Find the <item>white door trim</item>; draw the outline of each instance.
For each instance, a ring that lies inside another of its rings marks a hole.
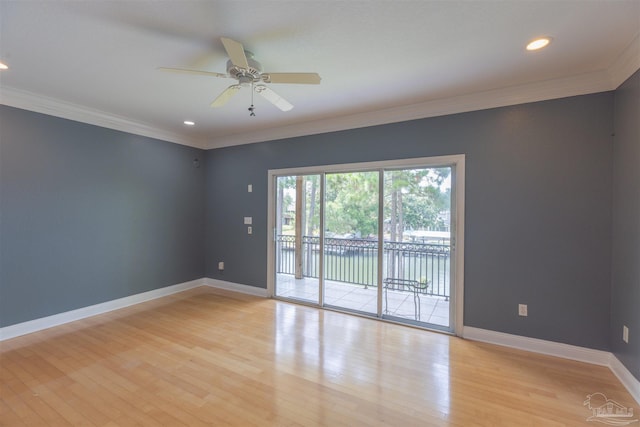
[[[268,228],[267,239],[267,293],[269,297],[274,297],[275,279],[275,268],[274,239],[273,232],[276,220],[274,199],[275,191],[275,177],[286,175],[299,175],[320,174],[338,172],[353,172],[397,168],[453,166],[455,179],[452,183],[452,189],[455,199],[455,212],[452,212],[452,222],[455,228],[455,241],[452,271],[455,281],[454,293],[455,315],[451,320],[454,334],[462,337],[464,313],[464,259],[465,189],[465,154],[460,154],[452,155],[367,162],[324,165],[294,168],[272,169],[268,170],[268,185],[267,224]]]

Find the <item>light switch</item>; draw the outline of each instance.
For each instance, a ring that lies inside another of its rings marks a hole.
[[[252,223],[252,217],[244,217],[244,224],[247,225],[251,225]]]
[[[250,194],[252,191],[252,184],[248,184],[247,189],[247,190]]]
[[[250,236],[252,233],[252,227],[250,226],[248,227],[247,228],[247,232]]]

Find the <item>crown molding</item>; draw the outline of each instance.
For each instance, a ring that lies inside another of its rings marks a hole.
[[[41,96],[28,92],[4,87],[0,89],[0,104],[135,134],[202,149],[211,149],[346,130],[474,111],[614,90],[640,67],[640,35],[633,41],[608,69],[560,79],[556,79],[432,100],[420,103],[299,123],[249,132],[244,132],[211,138],[207,141],[189,138],[97,110]]]
[[[210,149],[296,137],[399,122],[500,107],[614,90],[618,86],[613,86],[610,74],[606,71],[597,71],[567,78],[557,79],[479,92],[447,98],[433,100],[421,103],[301,123],[247,133],[241,133],[214,138],[206,148]]]
[[[616,89],[638,70],[640,70],[640,34],[638,34],[621,54],[620,54],[609,68],[608,71],[611,80],[612,88]]]
[[[186,138],[184,136],[158,129],[148,125],[94,109],[24,91],[6,87],[0,87],[0,104],[44,114],[129,133],[202,149],[207,145],[198,140]]]

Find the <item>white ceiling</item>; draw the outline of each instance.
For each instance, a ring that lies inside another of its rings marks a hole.
[[[640,66],[640,0],[562,1],[422,1],[254,0],[232,1],[0,1],[0,60],[11,68],[0,72],[0,103],[209,149],[211,148],[328,131],[614,89]],[[220,40],[223,35],[242,42],[270,72],[318,72],[323,79],[320,85],[269,85],[296,108],[284,113],[259,97],[255,99],[256,117],[249,117],[251,91],[243,90],[221,109],[211,109],[210,102],[234,80],[160,72],[157,66],[188,68],[225,73],[227,56]],[[540,52],[525,52],[524,44],[540,34],[553,37],[551,45]],[[193,128],[182,125],[185,118],[197,122]]]

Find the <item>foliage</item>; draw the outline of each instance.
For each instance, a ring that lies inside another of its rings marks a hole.
[[[351,234],[358,237],[373,235],[377,234],[378,204],[378,172],[357,172],[353,173],[326,174],[326,194],[325,227],[327,231],[340,235]]]
[[[388,172],[385,178],[385,192],[388,196],[385,200],[385,218],[389,219],[394,217],[392,199],[396,195],[401,195],[401,202],[396,208],[396,216],[400,216],[400,210],[402,221],[396,220],[397,224],[402,225],[399,231],[400,235],[404,230],[446,230],[449,224],[445,223],[442,213],[450,210],[450,188],[443,185],[451,173],[449,168],[412,169]]]
[[[392,240],[402,240],[402,235],[405,230],[446,230],[449,225],[442,213],[450,210],[451,189],[447,184],[451,169],[447,168],[431,168],[392,170],[384,172],[384,222],[385,234],[391,235]],[[379,175],[377,171],[368,172],[336,173],[326,174],[325,195],[325,228],[328,234],[364,237],[377,235],[378,229]],[[319,225],[320,175],[304,176],[303,185],[304,208],[305,216],[303,221],[305,235],[319,235]],[[295,211],[295,199],[296,177],[278,177],[278,189],[281,200],[281,215]]]

